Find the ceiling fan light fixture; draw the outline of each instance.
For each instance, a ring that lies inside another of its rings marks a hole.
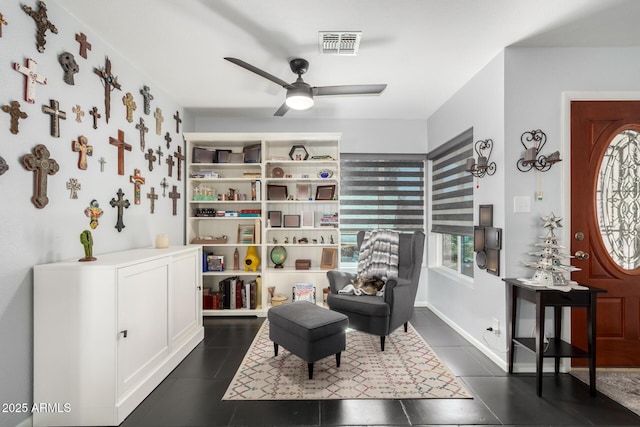
[[[285,103],[290,108],[296,110],[306,110],[310,108],[314,105],[314,100],[310,91],[303,88],[297,87],[299,88],[292,88],[287,91],[287,95]]]

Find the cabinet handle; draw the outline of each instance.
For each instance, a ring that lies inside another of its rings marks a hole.
[[[127,338],[128,333],[128,329],[127,331],[126,329],[119,332],[122,334],[123,338]]]
[[[202,290],[202,287],[201,286],[197,286],[198,291],[199,290]]]

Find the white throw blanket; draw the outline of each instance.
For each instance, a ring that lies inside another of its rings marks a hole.
[[[399,239],[399,232],[391,230],[381,229],[366,231],[359,253],[358,270],[358,276],[371,277],[378,277],[386,282],[388,278],[393,278],[398,277],[398,261]]]

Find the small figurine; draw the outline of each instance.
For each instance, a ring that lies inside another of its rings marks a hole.
[[[286,244],[290,243],[289,242],[289,238],[287,237],[289,236],[285,237],[284,242]]]
[[[294,235],[292,242],[294,244],[298,243],[297,242],[297,240],[295,236]]]
[[[277,244],[278,242],[278,240],[274,237],[272,240],[274,244]]]
[[[321,241],[320,239],[321,244],[324,244],[325,242],[324,236],[321,236]]]
[[[331,245],[335,244],[334,239],[332,234],[330,237],[330,244],[333,244]]]
[[[98,258],[93,257],[92,253],[93,245],[92,233],[88,230],[84,230],[80,235],[80,241],[84,248],[85,257],[78,260],[81,262],[94,261]]]

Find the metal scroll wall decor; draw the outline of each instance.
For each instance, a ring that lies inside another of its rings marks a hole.
[[[496,171],[496,162],[490,162],[490,159],[494,144],[491,139],[477,141],[474,145],[474,150],[477,156],[477,162],[472,158],[468,158],[466,162],[466,171],[470,173],[477,178],[481,178],[487,175],[492,176]]]
[[[526,172],[535,169],[541,172],[547,171],[556,163],[561,161],[559,151],[554,152],[548,156],[540,154],[547,141],[547,136],[541,129],[524,132],[521,136],[521,142],[525,149],[524,157],[519,159],[517,162],[517,167],[519,171]]]

